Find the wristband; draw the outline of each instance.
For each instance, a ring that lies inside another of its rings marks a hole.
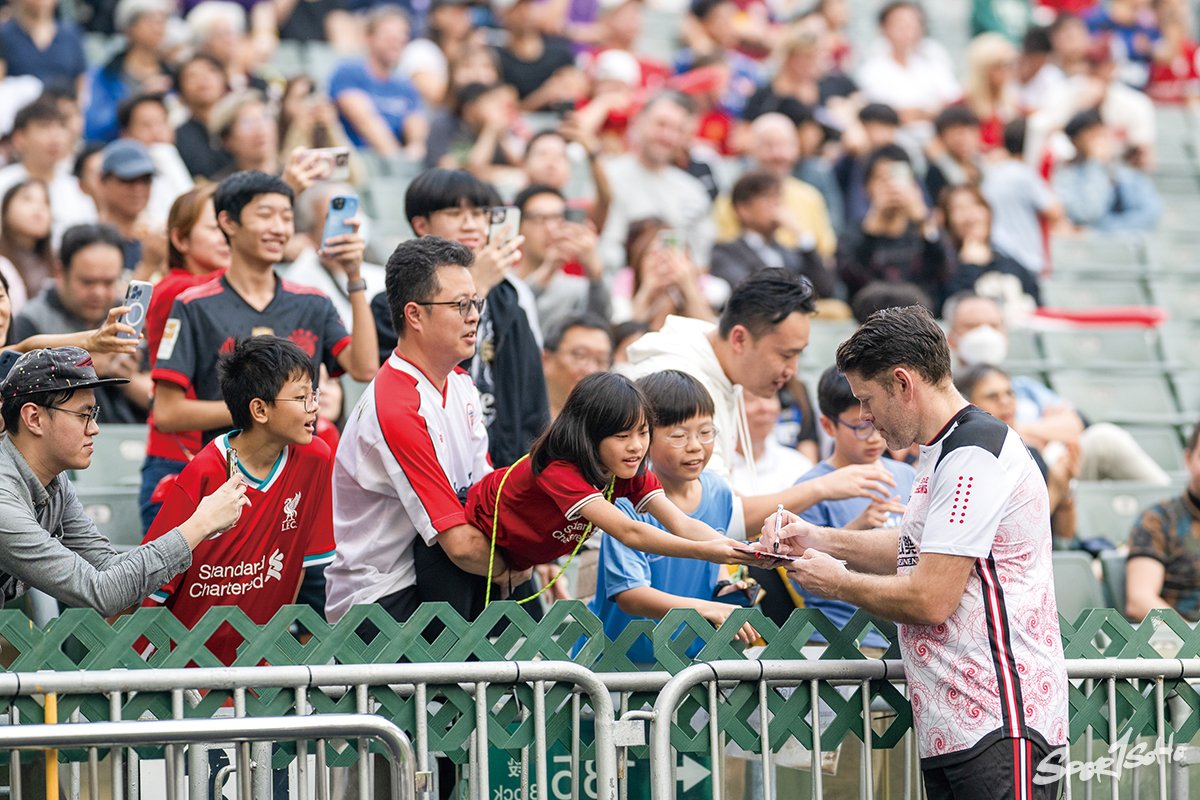
[[[347,282],[346,290],[348,294],[358,292],[365,292],[367,288],[367,281],[363,277]]]

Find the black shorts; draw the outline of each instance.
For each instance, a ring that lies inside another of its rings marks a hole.
[[[1034,783],[1038,764],[1052,752],[1041,740],[1002,738],[985,747],[976,755],[949,765],[922,768],[927,798],[933,800],[1054,800],[1060,796],[1061,781],[1044,784]]]

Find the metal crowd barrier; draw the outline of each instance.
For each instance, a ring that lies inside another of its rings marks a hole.
[[[136,745],[171,745],[225,742],[315,741],[320,747],[326,739],[371,738],[383,743],[389,749],[390,795],[394,800],[413,800],[418,789],[412,745],[407,735],[392,722],[376,715],[330,714],[310,717],[260,717],[130,721],[69,724],[31,724],[0,727],[0,750],[21,750],[74,747],[89,748],[90,794],[93,799],[100,796],[97,748],[126,748]],[[262,785],[254,783],[248,769],[238,763],[238,798],[265,797]],[[17,798],[23,797],[18,756],[14,751],[11,796]],[[208,763],[194,758],[192,766],[199,769],[202,779],[207,777]],[[173,800],[179,796],[178,786],[168,783],[165,796]],[[113,788],[114,800],[123,796],[118,782]]]
[[[769,692],[783,687],[809,691],[812,731],[820,731],[820,684],[857,683],[863,688],[863,742],[871,742],[870,681],[904,682],[903,662],[873,659],[858,661],[719,661],[695,664],[677,673],[659,692],[650,719],[651,796],[653,800],[675,800],[677,757],[670,740],[678,709],[694,688],[704,685],[707,689],[708,737],[713,770],[713,800],[724,797],[719,771],[724,751],[723,735],[717,722],[721,688],[748,681],[757,685],[764,799],[774,798],[771,747],[763,745],[770,740]],[[1119,742],[1118,681],[1145,680],[1154,682],[1155,732],[1153,745],[1157,756],[1157,797],[1161,800],[1183,800],[1190,796],[1187,767],[1200,762],[1200,749],[1185,745],[1175,746],[1166,739],[1166,721],[1168,704],[1175,709],[1178,719],[1185,719],[1191,709],[1178,693],[1168,694],[1167,683],[1200,679],[1200,659],[1072,659],[1067,661],[1068,678],[1090,697],[1099,682],[1105,685],[1110,753],[1099,758],[1112,757],[1111,744]],[[875,797],[869,747],[864,747],[861,754],[859,796],[868,800]],[[911,779],[906,758],[904,793],[906,800],[921,790],[919,775]],[[824,797],[822,770],[818,766],[812,769],[812,798]],[[1114,800],[1120,797],[1119,764],[1113,763],[1106,768],[1119,771],[1117,777],[1107,781],[1106,794]],[[1091,732],[1084,736],[1083,762],[1098,763]],[[811,762],[819,766],[821,759],[820,735],[812,735]],[[1083,783],[1084,800],[1092,800],[1096,788],[1091,781]],[[1072,800],[1072,783],[1069,776],[1063,783],[1063,799]],[[1134,776],[1133,797],[1140,797],[1140,785]],[[1117,750],[1118,759],[1125,760],[1129,752]],[[906,756],[912,732],[906,735]]]
[[[0,697],[107,694],[112,722],[120,720],[125,697],[142,692],[171,693],[173,722],[184,720],[189,694],[213,689],[233,692],[234,718],[215,722],[246,722],[246,691],[276,688],[293,691],[295,716],[285,718],[307,730],[321,731],[324,720],[338,715],[311,714],[309,691],[317,689],[330,696],[341,692],[354,695],[357,715],[372,715],[369,688],[383,686],[415,700],[415,764],[419,780],[426,782],[434,769],[429,746],[430,686],[457,686],[473,693],[476,728],[470,743],[468,798],[489,800],[488,725],[490,710],[487,694],[488,687],[528,685],[533,689],[532,720],[535,732],[534,759],[537,797],[549,798],[545,697],[550,685],[567,683],[575,687],[572,702],[572,786],[579,786],[580,698],[585,695],[594,713],[596,800],[616,800],[617,786],[613,704],[607,687],[590,670],[570,662],[535,661],[470,663],[208,668],[16,673],[0,673]],[[166,771],[172,797],[189,797],[185,788],[190,773],[191,798],[204,796],[208,778],[207,763],[191,752],[191,769],[185,769],[183,748],[167,744]],[[249,744],[243,740],[236,752],[239,798],[269,796],[270,769],[251,770]],[[124,745],[117,741],[110,758],[115,800],[122,800],[126,788],[131,799],[140,796],[134,774],[124,775]],[[98,722],[31,726],[45,729],[39,747],[70,746],[71,728],[82,728]],[[364,742],[355,768],[359,798],[372,797],[373,765]],[[300,800],[307,800],[307,738],[296,739]],[[318,798],[330,797],[324,746],[316,748]],[[7,731],[30,728],[14,713]],[[120,723],[132,726],[152,724],[148,721]],[[260,765],[270,762],[268,757],[255,759]]]

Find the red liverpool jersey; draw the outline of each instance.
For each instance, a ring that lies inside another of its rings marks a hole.
[[[233,528],[200,544],[194,552],[192,565],[144,601],[143,606],[165,605],[190,629],[212,607],[238,605],[254,623],[265,624],[284,605],[294,602],[304,568],[332,562],[335,548],[332,529],[331,473],[332,457],[328,445],[316,437],[308,445],[285,448],[265,481],[242,472],[251,505],[243,508],[240,520]],[[178,475],[144,541],[158,538],[189,518],[202,498],[214,492],[227,478],[228,435],[222,435],[207,445]],[[208,649],[225,664],[233,664],[241,637],[226,624],[209,638]]]

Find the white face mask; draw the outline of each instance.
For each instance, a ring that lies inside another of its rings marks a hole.
[[[966,332],[958,341],[957,354],[960,361],[967,366],[983,364],[1001,365],[1007,357],[1007,338],[1004,333],[988,325],[980,325]]]

